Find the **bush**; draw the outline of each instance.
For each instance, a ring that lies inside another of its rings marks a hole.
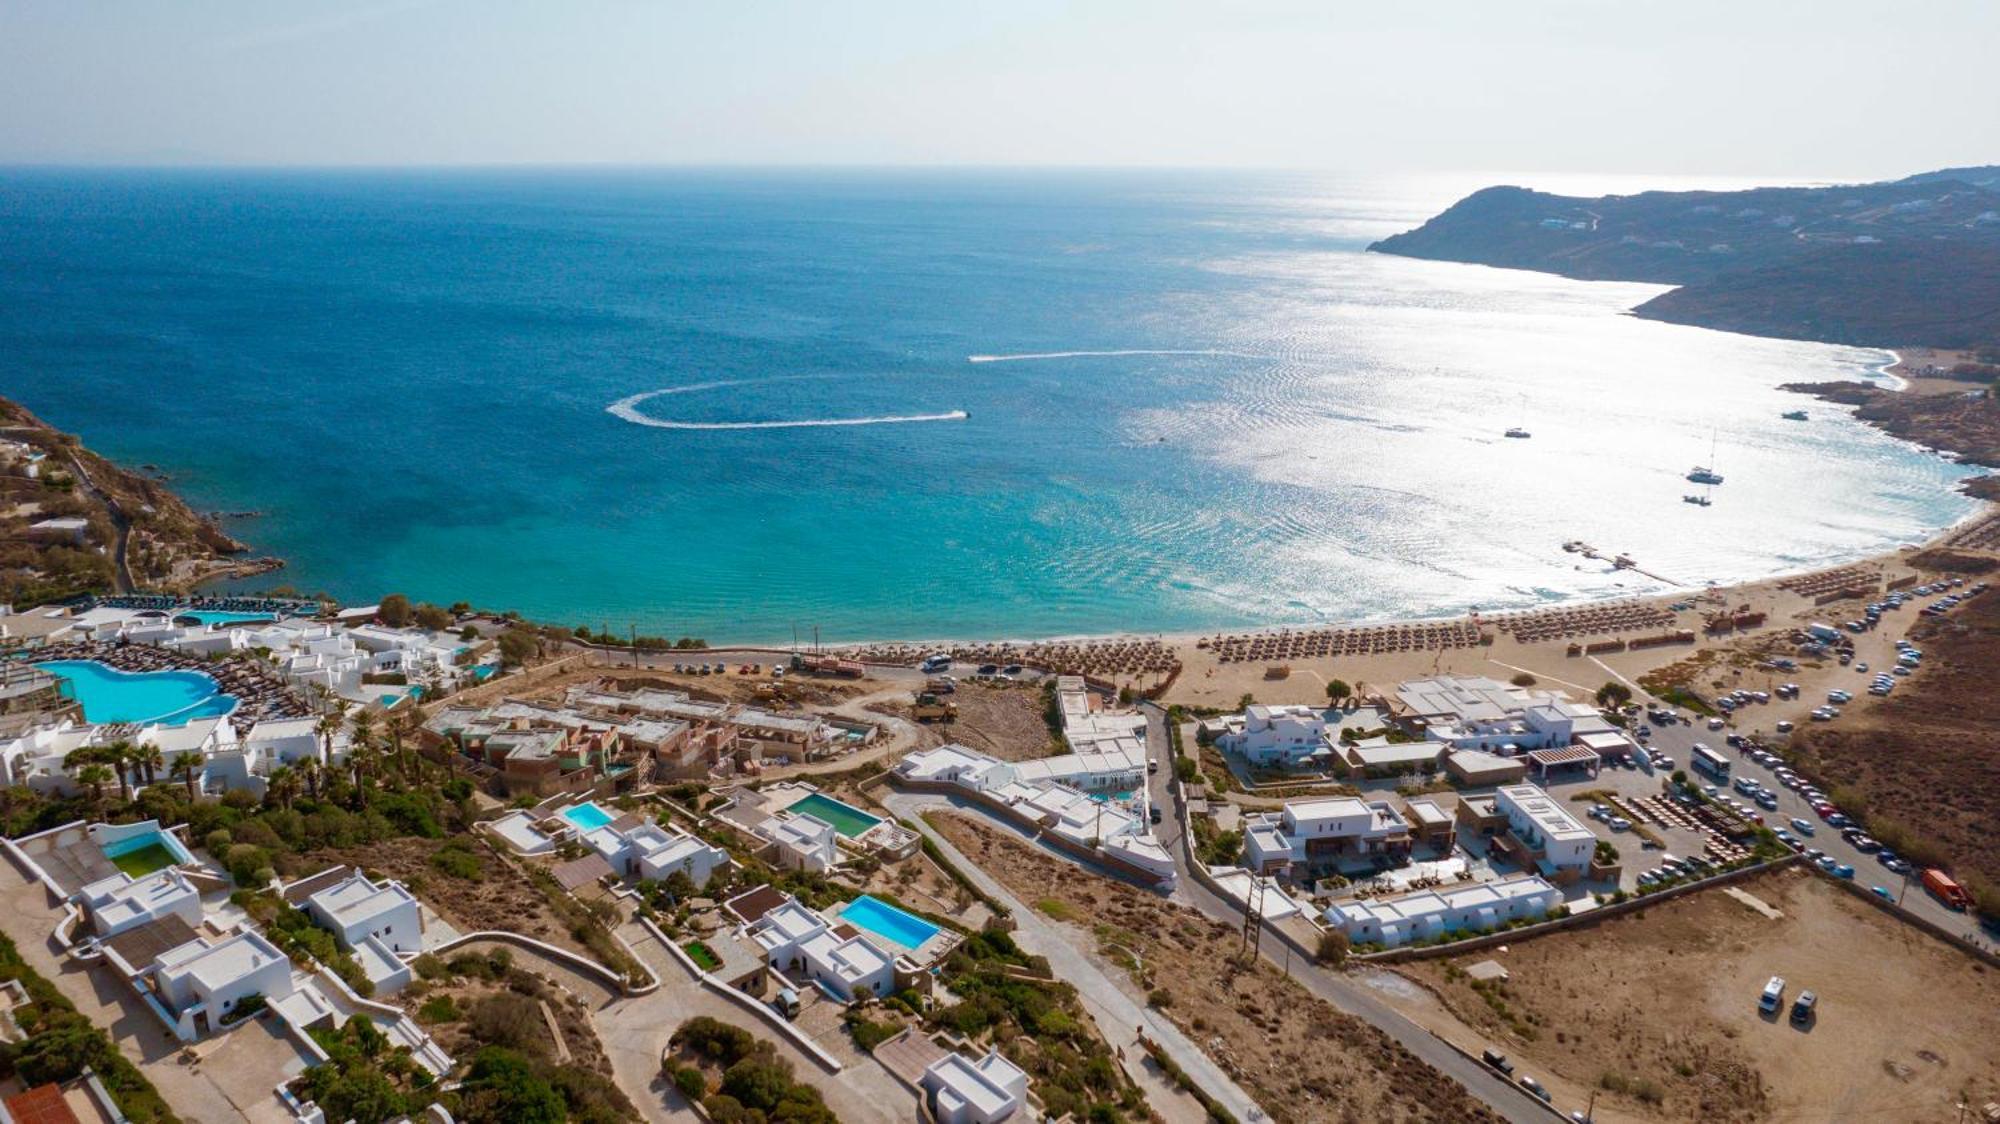
[[[671,1079],[676,1087],[687,1100],[698,1103],[702,1100],[707,1090],[706,1079],[700,1070],[696,1067],[675,1064],[669,1061],[672,1070]]]
[[[427,1024],[447,1023],[456,1021],[462,1016],[452,998],[446,994],[432,997],[424,1002],[417,1012],[418,1019]]]
[[[1345,932],[1335,929],[1322,933],[1317,950],[1317,957],[1321,962],[1337,967],[1343,966],[1352,950],[1350,940]]]

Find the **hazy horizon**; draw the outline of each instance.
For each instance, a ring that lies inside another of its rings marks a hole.
[[[487,8],[461,0],[408,0],[351,6],[213,0],[172,6],[14,5],[0,14],[0,165],[241,167],[1210,168],[1615,174],[1851,182],[2000,159],[2000,90],[1986,79],[1985,45],[2000,40],[2000,6],[1950,0],[1911,14],[1851,0],[1801,10],[1714,2],[1609,4],[1568,0],[1525,6],[1447,0],[1415,10],[1325,10],[1322,4],[1266,1],[1220,11],[1190,3],[1076,5],[1044,0],[943,11],[901,0],[854,11],[794,3],[680,9],[600,0],[567,6]]]

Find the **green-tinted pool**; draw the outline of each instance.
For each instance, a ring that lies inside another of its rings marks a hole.
[[[848,838],[856,838],[882,822],[879,818],[868,814],[855,807],[822,794],[815,792],[789,806],[788,811],[810,816],[834,827],[838,834]]]

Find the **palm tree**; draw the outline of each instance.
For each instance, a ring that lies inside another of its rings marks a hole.
[[[192,752],[182,752],[175,756],[170,767],[170,775],[182,780],[185,785],[190,805],[194,802],[196,794],[195,785],[203,764],[203,759],[199,754]]]
[[[77,774],[77,780],[90,788],[92,805],[100,804],[102,799],[102,786],[112,778],[113,772],[106,764],[94,761],[80,769]],[[121,786],[124,779],[120,776]]]
[[[312,800],[317,801],[319,797],[322,768],[320,761],[314,758],[307,757],[299,760],[295,767],[296,772],[303,782],[307,793]]]
[[[165,757],[163,752],[157,745],[147,744],[137,748],[135,761],[143,770],[146,784],[150,786],[157,782],[158,770],[165,765]]]
[[[281,807],[289,810],[296,795],[300,780],[289,766],[280,765],[272,770],[267,779],[267,795],[275,799]]]
[[[128,770],[134,760],[136,747],[127,741],[120,740],[106,747],[102,760],[114,771],[119,787],[120,803],[129,803],[131,796],[130,785],[128,779]]]

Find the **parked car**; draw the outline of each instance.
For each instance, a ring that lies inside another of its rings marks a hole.
[[[1813,991],[1807,990],[1801,992],[1793,1004],[1790,1015],[1790,1022],[1799,1025],[1806,1025],[1811,1023],[1815,1017],[1817,997]]]
[[[1548,1090],[1541,1085],[1535,1078],[1525,1075],[1518,1079],[1521,1087],[1546,1102],[1552,1101],[1552,1097]]]
[[[1880,885],[1874,885],[1870,888],[1872,893],[1883,900],[1893,902],[1895,899],[1895,895],[1885,887]]]
[[[1511,1074],[1514,1067],[1505,1054],[1490,1048],[1482,1050],[1482,1060],[1490,1067],[1503,1074]]]

